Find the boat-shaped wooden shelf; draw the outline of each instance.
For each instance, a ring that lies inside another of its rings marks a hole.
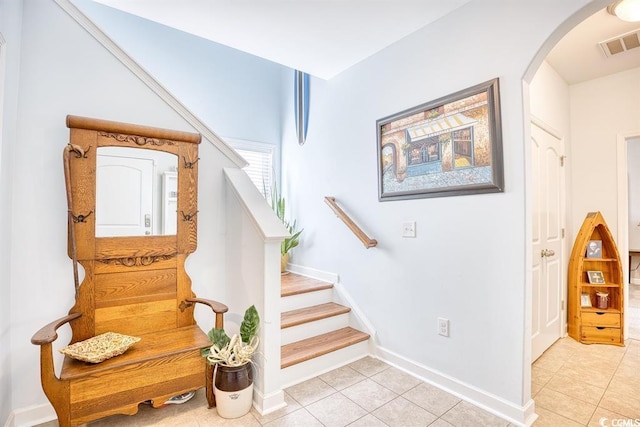
[[[601,213],[597,212],[589,212],[586,217],[575,240],[569,262],[568,275],[569,302],[568,307],[568,332],[571,337],[582,343],[589,344],[605,344],[624,345],[624,292],[622,268],[616,243]]]

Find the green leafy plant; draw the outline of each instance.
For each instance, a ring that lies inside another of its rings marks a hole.
[[[243,320],[240,327],[240,334],[235,334],[230,338],[224,330],[220,328],[213,328],[209,331],[208,336],[212,343],[212,346],[201,351],[201,355],[207,358],[207,362],[211,364],[219,364],[225,366],[236,367],[251,362],[251,357],[256,351],[259,344],[258,331],[260,320],[257,310],[253,304],[245,312]]]
[[[284,255],[299,245],[299,238],[304,229],[297,231],[297,221],[290,222],[285,218],[286,204],[285,199],[279,191],[275,182],[273,182],[271,192],[271,206],[277,216],[287,229],[291,236],[284,239],[281,244],[281,255]],[[267,194],[265,189],[265,194]]]

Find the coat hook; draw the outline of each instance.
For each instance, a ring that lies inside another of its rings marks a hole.
[[[179,304],[178,308],[179,308],[181,312],[183,312],[188,308],[189,308],[194,305],[193,304],[192,302],[187,302],[184,300]]]
[[[185,168],[192,169],[193,169],[194,165],[201,159],[199,157],[193,162],[188,161],[184,155],[183,157],[185,165]]]
[[[185,214],[184,211],[181,211],[182,216],[184,221],[189,221],[189,222],[195,219],[195,217],[199,211],[195,211],[195,213],[191,214]]]
[[[70,146],[69,151],[73,152],[77,159],[78,158],[87,158],[87,154],[88,152],[91,148],[91,146],[90,146],[85,150],[79,146],[74,144],[68,143],[69,148]]]
[[[85,215],[81,214],[77,216],[75,215],[70,211],[69,212],[69,213],[73,219],[73,222],[76,223],[86,223],[86,219],[94,212],[92,211]]]

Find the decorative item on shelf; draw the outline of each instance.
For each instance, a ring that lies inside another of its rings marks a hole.
[[[589,284],[605,284],[605,280],[602,271],[587,271],[588,280]]]
[[[246,310],[240,328],[240,334],[235,334],[230,338],[222,328],[214,328],[209,331],[208,336],[212,342],[212,346],[201,351],[202,356],[207,358],[208,363],[215,366],[213,375],[214,389],[217,411],[222,418],[239,418],[250,411],[253,399],[253,386],[252,357],[259,347],[259,339],[257,335],[260,320],[256,307],[253,305]]]
[[[598,291],[600,292],[596,292],[596,302],[597,308],[602,309],[608,309],[608,300],[609,296],[608,292],[604,292]]]
[[[589,258],[601,258],[602,256],[602,241],[600,240],[591,240],[588,244],[586,253],[586,257]]]
[[[284,273],[287,265],[289,261],[290,251],[299,245],[299,238],[303,230],[297,230],[297,221],[289,222],[286,218],[285,214],[286,208],[286,203],[284,198],[278,189],[277,184],[273,181],[271,191],[271,206],[277,216],[287,229],[291,236],[284,239],[281,244],[281,273]],[[264,194],[267,194],[266,189],[265,190]]]
[[[591,299],[589,293],[582,293],[581,298],[581,307],[592,307]]]

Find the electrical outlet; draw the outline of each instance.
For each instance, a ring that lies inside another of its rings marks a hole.
[[[444,318],[438,318],[438,334],[447,337],[449,336],[449,320]]]
[[[406,221],[408,222],[403,222],[402,227],[402,237],[408,237],[415,238],[416,236],[416,222],[414,221]]]

